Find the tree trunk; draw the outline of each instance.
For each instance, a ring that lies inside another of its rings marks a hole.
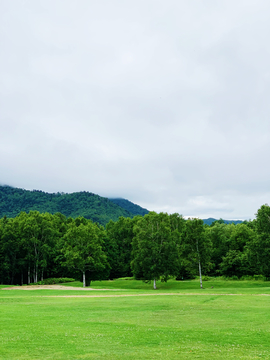
[[[84,270],[83,272],[83,287],[87,286],[86,285],[85,272]]]
[[[39,282],[38,281],[38,263],[36,263],[36,267],[35,276],[35,283]]]
[[[199,260],[199,271],[200,281],[200,285],[201,289],[203,289],[202,280],[201,266],[200,259]]]
[[[156,279],[154,277],[154,283],[153,287],[156,291]]]
[[[41,281],[43,281],[43,270],[42,268],[41,277]]]
[[[21,273],[21,287],[23,284],[23,270]]]
[[[29,285],[31,281],[30,278],[30,265],[28,268],[28,283]]]

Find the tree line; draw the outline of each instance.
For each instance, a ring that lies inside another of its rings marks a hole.
[[[167,281],[171,276],[179,280],[193,278],[199,274],[202,288],[202,275],[240,278],[244,276],[262,275],[270,280],[270,207],[264,204],[258,211],[254,220],[236,224],[225,224],[222,220],[214,222],[211,226],[205,225],[201,219],[184,219],[180,214],[152,213],[132,218],[121,217],[116,221],[110,221],[105,227],[81,216],[74,219],[60,213],[52,214],[35,211],[22,212],[14,218],[0,218],[0,283],[5,284],[21,284],[34,283],[49,277],[70,277],[83,281],[84,286],[90,285],[92,280],[110,279],[133,276],[137,279],[153,282],[155,289],[157,280]]]

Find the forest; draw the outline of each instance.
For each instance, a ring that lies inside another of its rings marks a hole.
[[[105,226],[111,219],[117,221],[120,216],[132,218],[137,215],[145,215],[149,211],[125,199],[109,199],[86,191],[67,194],[65,193],[48,193],[38,190],[32,190],[32,191],[16,188],[9,186],[0,186],[0,218],[5,216],[10,217],[14,217],[20,214],[21,211],[27,212],[34,210],[44,213],[46,212],[54,214],[59,212],[68,217],[77,218],[75,217],[82,216],[95,222],[97,222]]]
[[[83,280],[84,286],[90,285],[92,280],[111,279],[129,277],[155,282],[157,280],[167,281],[171,276],[179,280],[192,279],[201,273],[203,278],[209,276],[222,276],[233,279],[260,277],[270,280],[270,207],[264,204],[257,212],[254,220],[236,224],[225,224],[222,220],[213,222],[210,226],[195,218],[185,220],[181,215],[151,212],[143,216],[139,215],[132,218],[119,217],[117,221],[109,221],[105,227],[81,216],[72,218],[60,213],[53,214],[36,211],[22,212],[14,218],[2,217],[0,221],[0,284],[23,284],[36,283],[50,277],[65,277]]]

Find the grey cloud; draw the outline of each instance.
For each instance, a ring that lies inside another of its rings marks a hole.
[[[21,1],[1,2],[0,14],[1,26],[0,39],[2,53],[0,60],[1,83],[0,88],[0,181],[17,187],[68,192],[86,190],[105,196],[121,196],[152,210],[182,213],[189,216],[236,218],[252,218],[258,207],[269,201],[269,188],[270,172],[267,167],[270,139],[269,105],[270,83],[268,34],[270,30],[269,14],[270,6],[266,1],[187,1],[144,1],[128,2],[123,0],[109,1],[65,1],[51,0]]]

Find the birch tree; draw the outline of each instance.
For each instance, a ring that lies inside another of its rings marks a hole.
[[[46,268],[47,260],[52,248],[54,245],[55,230],[53,226],[53,215],[47,213],[41,214],[37,211],[30,211],[29,214],[23,213],[20,214],[19,219],[21,230],[22,240],[26,253],[26,257],[28,264],[28,283],[32,274],[33,278],[33,282],[37,283],[39,274],[42,280],[43,278],[43,273]]]
[[[186,222],[185,233],[182,239],[181,248],[181,254],[184,259],[192,264],[197,266],[200,280],[200,287],[203,288],[202,279],[202,265],[205,268],[209,268],[211,265],[210,261],[212,246],[211,242],[208,237],[205,236],[203,220],[195,218],[193,219],[188,219]]]
[[[170,219],[168,214],[162,213],[158,214],[154,212],[151,212],[139,220],[134,227],[134,232],[135,236],[132,241],[133,253],[133,259],[131,263],[132,271],[136,278],[142,278],[146,282],[153,281],[153,286],[156,290],[156,281],[160,279],[163,281],[167,281],[170,276],[177,275],[179,267],[179,261],[178,242],[179,238],[176,237],[176,233],[172,234]]]

